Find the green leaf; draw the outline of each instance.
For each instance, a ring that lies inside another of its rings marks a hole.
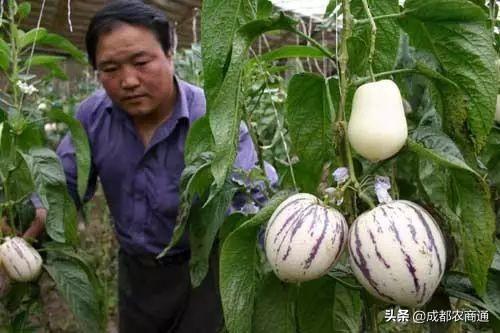
[[[22,49],[28,46],[30,46],[34,43],[38,43],[42,40],[47,36],[47,32],[45,28],[34,28],[24,34],[22,32],[19,36],[18,45],[20,49]]]
[[[208,205],[201,208],[193,209],[192,208],[188,223],[189,227],[190,244],[191,252],[190,267],[191,279],[193,287],[199,286],[207,274],[209,266],[209,259],[213,244],[220,227],[223,224],[227,211],[236,192],[236,188],[229,183],[226,183],[221,191],[218,192]]]
[[[487,24],[487,17],[479,6],[465,0],[452,0],[424,1],[412,0],[405,3],[405,10],[410,11],[400,23],[409,35],[412,45],[432,52],[439,62],[444,71],[443,75],[460,86],[460,92],[456,94],[460,100],[457,102],[465,105],[465,118],[474,138],[474,145],[476,152],[480,151],[485,144],[492,126],[496,101],[497,87],[495,63],[496,57],[491,31]],[[453,126],[458,130],[463,127],[462,119],[446,120],[457,123]],[[449,87],[445,85],[439,85],[443,95],[450,95]],[[454,114],[456,107],[451,103],[447,103],[447,113]]]
[[[184,158],[186,166],[183,171],[181,177],[180,194],[181,192],[179,213],[177,215],[175,228],[171,239],[168,245],[157,257],[163,256],[182,239],[194,199],[197,194],[200,199],[208,189],[213,179],[211,175],[209,166],[213,157],[211,153],[214,144],[208,118],[207,116],[203,116],[195,121],[190,128],[186,139],[185,148],[185,154]]]
[[[335,288],[335,299],[333,312],[334,314],[334,326],[336,332],[355,333],[361,331],[361,328],[363,305],[359,291],[352,290],[348,289],[339,283],[336,283]]]
[[[375,46],[375,52],[373,62],[373,69],[375,73],[389,71],[393,69],[396,63],[400,38],[400,29],[395,19],[385,19],[376,21],[377,31]],[[368,69],[368,60],[371,37],[371,28],[370,24],[362,24],[354,27],[352,35],[348,40],[349,66],[353,73],[359,76],[366,76]],[[399,6],[397,0],[389,0],[383,1],[369,0],[368,2],[371,13],[376,16],[399,13]],[[359,19],[367,18],[367,16],[361,0],[353,0],[351,6],[351,11],[354,16]]]
[[[238,212],[237,212],[228,216],[225,220],[219,231],[219,233],[218,237],[221,243],[222,244],[229,235],[235,230],[239,227],[251,217]]]
[[[41,128],[37,123],[31,122],[33,123],[27,123],[21,134],[18,135],[16,140],[17,148],[22,150],[27,151],[35,147],[42,147],[44,142],[43,139],[43,133]]]
[[[3,134],[4,128],[4,123],[2,119],[0,122],[0,144],[2,141]]]
[[[225,74],[226,62],[230,56],[230,52],[232,45],[233,37],[238,27],[238,23],[237,19],[240,11],[242,0],[206,0],[202,2],[201,33],[202,57],[204,76],[204,90],[207,97],[207,109],[211,108],[222,83]]]
[[[207,116],[203,116],[195,121],[190,128],[186,139],[185,148],[185,161],[186,165],[192,165],[201,153],[213,151],[213,147],[214,143],[209,123],[209,120]]]
[[[459,88],[457,84],[450,80],[440,73],[428,67],[425,63],[418,61],[417,60],[416,67],[416,68],[420,74],[422,74],[432,79],[443,82],[452,86],[456,88]]]
[[[420,127],[412,134],[411,139],[408,139],[408,146],[410,149],[421,157],[434,161],[446,167],[465,170],[479,177],[478,173],[469,166],[466,163],[460,151],[453,141],[443,133],[436,129],[425,127]]]
[[[326,18],[330,16],[334,11],[336,7],[336,6],[340,5],[338,2],[338,0],[330,0],[327,6],[324,14],[324,18]]]
[[[324,57],[324,54],[316,48],[314,47],[302,45],[286,45],[274,50],[268,52],[259,57],[261,61],[268,61],[268,62],[280,59],[287,58],[297,58],[301,57],[308,58],[306,57],[313,58],[320,58]]]
[[[52,121],[65,123],[68,127],[71,134],[71,139],[76,151],[77,173],[78,187],[78,191],[80,198],[84,197],[86,191],[90,169],[91,158],[90,155],[90,147],[86,133],[83,127],[79,121],[73,117],[65,113],[61,110],[53,109],[48,114],[48,116]]]
[[[5,171],[3,173],[8,176],[6,182],[8,185],[9,190],[6,194],[6,200],[18,201],[24,198],[26,198],[34,191],[35,187],[29,168],[20,154],[18,153],[14,160],[9,162],[14,163],[15,167],[10,169],[10,173]]]
[[[296,286],[282,282],[271,272],[265,276],[256,293],[256,299],[253,320],[253,328],[252,332],[257,333],[293,333],[297,332],[295,321],[293,308]]]
[[[222,304],[227,328],[229,332],[246,333],[250,333],[252,329],[252,323],[255,295],[256,282],[257,278],[256,273],[256,264],[258,259],[256,246],[257,242],[257,234],[261,225],[267,221],[280,203],[285,200],[288,195],[287,193],[279,193],[273,197],[263,209],[256,215],[230,234],[227,238],[222,246],[220,261],[220,285]]]
[[[460,219],[453,209],[452,200],[451,201],[452,195],[451,176],[449,171],[445,167],[438,165],[432,161],[422,159],[418,161],[418,175],[421,186],[422,184],[423,191],[428,198],[428,202],[440,212],[444,217],[449,226],[452,228],[455,233],[454,237],[459,237],[461,223]]]
[[[257,19],[263,19],[268,17],[271,16],[273,8],[273,4],[268,0],[258,0],[257,3]]]
[[[211,128],[214,138],[216,155],[211,167],[218,190],[222,187],[229,171],[233,164],[235,158],[239,134],[239,130],[241,115],[240,99],[241,99],[240,91],[241,75],[248,52],[248,50],[255,38],[266,32],[276,30],[291,30],[292,26],[297,23],[290,18],[282,14],[280,16],[264,20],[255,20],[241,27],[234,38],[231,56],[227,73],[213,102],[208,104],[208,114]]]
[[[192,217],[191,210],[195,198],[203,198],[213,180],[209,168],[211,161],[209,160],[204,160],[205,153],[203,153],[198,156],[204,161],[193,161],[193,164],[186,166],[183,171],[181,177],[180,193],[181,193],[178,213],[176,219],[176,223],[171,240],[164,250],[157,256],[158,258],[162,257],[181,240],[184,235],[185,227],[188,222],[188,218],[193,219],[198,218],[203,221],[204,217]],[[199,220],[192,223],[201,223]]]
[[[30,66],[37,66],[45,68],[49,70],[51,75],[55,77],[63,80],[67,80],[68,78],[64,71],[59,65],[65,58],[60,56],[42,55],[35,55],[31,58],[27,58],[22,69],[22,70],[26,70]]]
[[[302,283],[299,288],[299,294],[297,302],[297,316],[300,332],[308,333],[337,332],[335,324],[334,312],[335,292],[336,283],[329,277],[324,277],[319,279]]]
[[[488,278],[487,291],[483,298],[477,295],[469,279],[464,274],[457,272],[450,272],[445,274],[442,281],[442,285],[448,295],[465,300],[482,308],[487,310],[498,319],[500,319],[500,302],[499,304],[500,296],[500,287],[499,283],[500,279],[500,275],[498,272],[490,271]]]
[[[489,180],[498,187],[500,187],[500,130],[494,128],[490,134],[487,145],[482,151],[481,160],[487,167]]]
[[[409,11],[409,14],[423,21],[435,21],[444,22],[449,21],[453,22],[460,21],[483,21],[487,19],[487,16],[481,7],[467,0],[409,0],[404,3],[405,11]]]
[[[495,251],[494,236],[495,238],[495,216],[493,210],[488,186],[481,180],[469,173],[464,172],[460,170],[452,170],[452,178],[455,195],[458,199],[458,210],[457,214],[461,220],[460,229],[465,262],[465,269],[479,295],[484,295],[487,284],[488,270],[492,261]]]
[[[10,63],[10,46],[5,42],[3,38],[0,37],[0,67],[3,71],[7,71],[8,68]]]
[[[27,2],[23,2],[19,4],[17,10],[17,15],[21,20],[25,18],[30,14],[31,10],[31,3]]]
[[[238,19],[238,26],[240,26],[249,22],[256,19],[257,17],[257,1],[259,0],[245,0],[241,1],[240,13],[237,19]]]
[[[12,150],[12,136],[10,130],[10,124],[3,120],[0,124],[0,172],[5,178],[7,173],[12,167],[13,162],[11,157],[12,155],[11,148]]]
[[[71,55],[74,59],[83,64],[87,63],[85,54],[81,51],[73,44],[67,39],[59,35],[51,33],[47,33],[38,42],[39,44],[44,45],[50,46],[66,52]]]
[[[497,239],[496,244],[496,250],[493,261],[491,267],[493,269],[500,272],[500,239]]]
[[[21,153],[30,171],[34,183],[36,187],[36,191],[48,212],[46,224],[46,229],[49,236],[56,241],[63,242],[75,242],[77,233],[76,228],[76,210],[67,192],[66,182],[66,178],[58,157],[53,151],[46,148],[31,149],[28,153]]]
[[[499,320],[500,318],[500,271],[490,270],[488,276],[486,291],[482,299],[488,308],[492,310],[496,315]]]
[[[90,257],[87,257],[85,253],[74,252],[77,250],[71,245],[55,242],[44,242],[43,247],[47,253],[47,262],[51,262],[59,260],[70,261],[78,265],[86,274],[91,284],[101,308],[106,307],[105,289],[99,278],[96,274],[96,272],[89,262]]]
[[[465,268],[480,295],[485,284],[488,269],[495,250],[493,242],[495,224],[493,212],[490,205],[488,188],[477,178],[466,172],[457,169],[447,170],[442,167],[434,166],[427,161],[421,159],[419,169],[419,177],[431,204],[438,209],[448,223],[454,233],[454,237],[460,240],[458,246],[463,250],[465,262]],[[457,206],[455,210],[451,199],[453,196],[458,198]]]
[[[84,332],[104,332],[104,317],[100,310],[99,301],[90,281],[85,271],[78,262],[70,260],[54,260],[45,266],[46,270],[54,280],[59,291],[65,299],[73,313],[78,320],[81,327]]]
[[[332,135],[333,131],[332,124],[335,117],[328,101],[327,90],[328,88],[323,77],[315,74],[307,73],[295,75],[291,80],[288,89],[288,93],[286,119],[292,142],[293,150],[298,156],[300,162],[294,166],[297,182],[302,191],[314,193],[321,179],[323,166],[325,162],[331,159],[333,155],[333,142]]]
[[[34,55],[33,57],[26,59],[25,64],[27,67],[30,63],[32,66],[43,65],[50,65],[57,64],[61,63],[61,61],[65,60],[65,57],[60,56],[46,55]]]

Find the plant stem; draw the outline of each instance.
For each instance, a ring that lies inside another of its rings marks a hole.
[[[396,162],[397,161],[393,160],[391,162],[391,181],[392,197],[394,200],[398,200],[399,198],[399,191],[396,179],[397,179],[397,167]]]
[[[354,185],[354,186],[358,193],[358,196],[372,209],[376,207],[371,198],[362,191],[360,184],[356,177],[352,155],[349,143],[348,136],[346,135],[347,131],[347,127],[345,122],[341,122],[342,131],[344,134],[345,151],[346,153],[348,165],[350,179]]]
[[[384,72],[374,74],[375,79],[376,78],[397,74],[401,74],[414,73],[419,72],[415,69],[397,69],[399,70],[395,70]],[[369,77],[366,77],[362,78],[352,82],[353,86],[358,86],[367,82],[372,78]]]
[[[304,38],[317,48],[329,58],[334,61],[336,60],[335,55],[332,53],[322,45],[313,38],[312,38],[298,29],[293,28],[292,32],[293,32],[300,36]]]
[[[2,204],[2,210],[6,210],[6,217],[5,222],[9,227],[10,225],[9,220],[12,221],[13,219],[13,204],[8,199],[10,196],[10,191],[9,186],[7,183],[7,177],[2,179],[2,183],[4,191],[4,201]]]
[[[343,28],[341,38],[341,42],[339,62],[340,72],[339,78],[340,82],[340,96],[339,111],[337,117],[337,122],[342,122],[345,118],[345,109],[348,89],[349,83],[347,72],[347,66],[349,58],[347,44],[348,40],[352,34],[352,16],[350,10],[350,0],[342,0],[343,16]]]
[[[410,321],[409,319],[410,331],[412,333],[418,333],[422,332],[422,327],[420,323],[416,323],[413,319],[414,318],[415,308],[410,308]]]
[[[277,108],[274,102],[271,97],[271,102],[276,121],[279,133],[285,152],[293,184],[296,191],[298,191],[298,187],[296,182],[295,175],[291,159],[289,150],[284,133],[283,132],[281,123],[279,119],[279,116]],[[258,57],[256,57],[258,64],[263,72],[269,77],[271,75],[264,67]],[[266,89],[270,89],[266,77],[265,85]],[[254,52],[254,56],[256,56],[255,52],[251,48],[250,51]],[[266,40],[265,37],[264,35],[264,40]]]
[[[344,281],[341,279],[331,275],[328,276],[332,278],[335,280],[335,281],[341,284],[347,288],[349,289],[356,290],[360,291],[364,289],[361,287],[356,286]]]
[[[18,62],[17,37],[18,34],[17,27],[15,23],[14,12],[14,0],[8,0],[8,6],[9,24],[10,30],[11,62],[12,66],[11,73],[9,80],[11,82],[13,94],[14,104],[16,106],[18,106],[19,99],[18,92],[18,87],[16,86],[18,79]]]
[[[377,313],[377,309],[376,305],[372,305],[371,308],[370,312],[371,328],[371,332],[376,333],[378,333],[378,322]]]
[[[371,198],[362,191],[360,190],[358,190],[358,195],[370,208],[371,209],[375,208],[376,206]]]
[[[350,178],[360,198],[366,202],[371,208],[375,207],[373,201],[365,194],[361,191],[361,187],[356,177],[350,146],[347,134],[346,113],[346,104],[349,86],[349,80],[347,68],[349,57],[347,45],[348,40],[352,34],[352,26],[353,18],[350,9],[350,0],[342,0],[343,16],[343,27],[341,39],[340,54],[339,61],[340,73],[339,77],[340,83],[340,97],[339,108],[336,119],[336,126],[333,127],[338,129],[337,134],[341,136],[339,139],[344,142],[339,148],[345,154],[343,159],[348,165]],[[354,195],[352,202],[355,202],[355,197]]]
[[[375,49],[377,27],[373,18],[372,14],[368,5],[368,0],[362,0],[364,9],[367,15],[370,22],[371,28],[371,32],[370,47],[368,61],[369,71],[372,81],[375,81],[375,78],[373,70],[373,66],[372,66]]]
[[[300,283],[296,283],[298,284],[291,284],[289,287],[289,292],[292,298],[291,302],[289,302],[290,306],[290,311],[291,311],[293,315],[294,321],[295,332],[299,332],[298,329],[299,325],[298,308],[298,302],[300,290]]]
[[[493,38],[495,38],[495,28],[496,24],[495,9],[495,5],[496,1],[492,0],[490,0],[489,3],[490,18],[492,23],[492,30]]]
[[[414,10],[404,10],[403,12],[397,13],[386,14],[378,16],[374,16],[373,19],[374,21],[386,19],[402,18],[403,17],[407,14],[413,11]],[[370,17],[366,19],[354,20],[354,24],[357,25],[361,25],[371,23]]]
[[[378,320],[377,316],[378,312],[377,305],[372,299],[371,295],[369,295],[367,291],[363,290],[361,293],[363,300],[364,298],[365,308],[366,318],[369,322],[369,332],[372,333],[378,333]]]

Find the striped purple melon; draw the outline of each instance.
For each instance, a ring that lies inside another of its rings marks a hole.
[[[351,226],[349,234],[348,246],[350,255],[349,260],[355,275],[360,283],[374,296],[384,301],[411,307],[419,307],[425,304],[430,298],[439,284],[445,269],[446,257],[445,242],[439,227],[430,214],[417,204],[408,201],[398,200],[377,207],[359,216]]]
[[[322,204],[320,200],[311,194],[300,193],[292,196],[279,205],[268,222],[265,235],[265,250],[267,258],[278,278],[287,282],[300,282],[318,278],[327,273],[339,258],[346,242],[348,229],[345,219],[337,210]]]
[[[12,283],[10,278],[8,274],[1,263],[0,264],[0,299],[4,296],[10,291]]]

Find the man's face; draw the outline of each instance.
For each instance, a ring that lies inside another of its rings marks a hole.
[[[164,53],[160,43],[152,32],[147,28],[124,23],[115,27],[109,32],[102,34],[99,38],[96,50],[96,64],[101,82],[109,97],[132,117],[138,117],[150,115],[163,111],[171,105],[170,100],[174,96],[173,65],[172,56]]]

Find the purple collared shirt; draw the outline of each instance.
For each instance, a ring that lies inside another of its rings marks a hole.
[[[91,171],[87,193],[85,200],[89,200],[95,191],[97,176],[100,180],[111,212],[117,237],[122,249],[131,254],[157,254],[163,250],[171,238],[174,227],[180,199],[179,192],[180,177],[184,167],[184,146],[188,130],[194,121],[205,114],[205,98],[202,90],[181,80],[176,79],[178,90],[177,100],[171,118],[158,128],[148,146],[144,147],[130,118],[125,112],[111,102],[104,90],[99,90],[81,103],[76,116],[83,125],[89,138],[92,160]],[[62,140],[57,150],[65,171],[70,194],[79,203],[76,185],[75,151],[69,135]],[[239,148],[235,163],[236,167],[248,170],[256,164],[257,159],[253,144],[246,128],[243,125],[240,129]],[[179,252],[188,249],[188,242],[186,237],[171,252]]]

